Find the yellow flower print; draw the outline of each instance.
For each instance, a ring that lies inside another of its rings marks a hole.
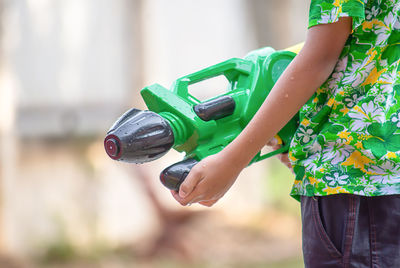
[[[368,29],[372,29],[374,25],[378,25],[377,26],[388,28],[387,27],[382,21],[377,19],[374,19],[370,21],[365,21],[362,23],[363,31],[367,30]]]
[[[345,193],[349,193],[349,191],[348,191],[342,187],[340,186],[336,186],[338,187],[330,188],[332,187],[327,187],[323,189],[323,192],[327,193],[328,195],[332,194]]]
[[[290,161],[291,160],[293,162],[297,161],[297,158],[294,157],[292,151],[289,151],[288,157]]]
[[[346,130],[342,130],[344,131],[338,133],[338,135],[340,138],[348,140],[350,134],[351,133]]]
[[[378,72],[376,66],[370,73],[369,75],[361,85],[362,86],[368,85],[368,84],[372,85],[376,83],[377,83],[378,80],[382,73],[386,72],[387,69],[383,69]]]
[[[367,172],[365,168],[365,164],[369,164],[369,163],[373,162],[371,159],[365,156],[361,155],[362,154],[358,151],[354,151],[350,156],[350,157],[346,159],[347,160],[340,165],[347,166],[353,166],[356,168],[358,168],[365,172]]]
[[[357,141],[357,144],[356,142],[355,147],[359,149],[363,149],[362,142],[363,141]]]
[[[308,177],[309,180],[312,185],[315,185],[317,181],[317,179],[313,177]]]
[[[306,119],[302,119],[304,120],[300,123],[305,126],[306,126],[306,127],[310,125],[310,121],[309,120],[305,118]]]
[[[340,111],[343,115],[346,115],[349,111],[350,110],[346,107],[342,108]]]
[[[375,57],[378,53],[375,48],[371,48],[366,54],[369,55],[368,61],[367,61],[365,65],[366,65],[370,64]]]
[[[327,103],[327,107],[328,106],[332,107],[335,102],[333,98],[330,98]]]

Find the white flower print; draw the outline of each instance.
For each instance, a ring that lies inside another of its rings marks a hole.
[[[348,97],[344,98],[344,102],[345,102],[347,107],[350,108],[352,108],[362,97],[358,96],[358,94],[354,94]]]
[[[396,69],[393,69],[393,71],[384,73],[379,77],[380,89],[382,90],[382,94],[383,93],[391,94],[393,91],[393,84],[396,78]]]
[[[344,71],[347,65],[348,59],[348,57],[344,57],[340,59],[339,60],[336,65],[334,71],[331,76],[327,83],[328,83],[328,88],[333,89],[337,89],[339,84],[344,76]]]
[[[371,185],[367,185],[364,189],[364,192],[366,196],[373,196],[376,191],[377,190],[375,186]]]
[[[358,191],[354,191],[354,194],[357,195],[365,196],[366,194],[365,195],[364,189],[362,189]]]
[[[400,29],[400,22],[398,18],[393,25],[393,28],[397,30],[398,29]]]
[[[367,168],[367,171],[375,175],[370,175],[370,179],[372,183],[378,183],[382,184],[393,183],[400,183],[400,166],[392,161],[386,160],[383,164],[377,165],[371,165],[371,166]]]
[[[304,160],[303,163],[302,163],[307,171],[312,173],[313,174],[314,174],[319,166],[318,161],[320,156],[318,155],[320,154],[312,154],[312,155]]]
[[[335,72],[333,73],[332,73],[331,77],[328,81],[328,87],[331,89],[337,89],[340,82],[344,75],[344,73],[342,72]]]
[[[308,142],[316,137],[316,133],[315,135],[314,132],[312,128],[306,128],[302,126],[301,126],[297,135],[301,140],[304,143],[308,143]]]
[[[335,165],[342,162],[349,157],[352,152],[355,151],[353,147],[346,144],[334,142],[328,142],[322,153],[323,154],[322,159],[323,162],[329,162],[334,165]]]
[[[370,9],[366,9],[366,19],[369,20],[373,17],[375,17],[379,14],[379,10],[378,7],[374,6]]]
[[[374,103],[378,105],[382,103],[386,100],[384,96],[381,94],[380,94],[376,96],[374,100]]]
[[[330,23],[334,22],[338,20],[338,8],[334,8],[336,9],[328,10],[325,12],[321,13],[321,17],[318,23],[324,23],[322,24]]]
[[[308,105],[306,103],[302,108],[302,110],[306,112],[310,109],[312,108]]]
[[[309,152],[313,154],[321,152],[321,148],[322,149],[320,144],[319,144],[317,140],[315,140],[310,144],[306,144],[301,147],[303,147],[303,151],[305,152]]]
[[[400,127],[400,112],[398,113],[393,115],[391,119],[392,122],[397,123],[396,126],[399,127]]]
[[[344,71],[347,65],[348,61],[348,57],[343,57],[339,59],[336,65],[335,70],[335,71],[340,72],[340,71]]]
[[[376,95],[378,92],[379,91],[377,87],[375,86],[376,87],[372,87],[369,91],[371,94]]]
[[[327,181],[328,186],[333,187],[340,185],[345,185],[348,181],[349,176],[345,174],[341,174],[337,171],[325,176],[325,180]]]
[[[384,186],[379,188],[379,192],[384,195],[388,195],[397,194],[399,187],[398,185],[384,185]]]
[[[384,19],[384,24],[388,27],[389,31],[393,26],[392,26],[397,20],[397,13],[396,16],[393,12],[389,12],[385,18]]]
[[[318,141],[315,140],[310,147],[309,152],[310,150],[310,152],[315,154],[316,153],[321,152],[322,148],[320,144],[319,145]]]
[[[368,181],[365,177],[361,177],[363,178],[360,178],[359,182],[364,185],[368,183]]]
[[[353,120],[350,125],[351,132],[352,131],[362,131],[366,129],[371,123],[376,122],[383,122],[385,119],[385,115],[383,109],[379,106],[377,106],[373,101],[369,101],[371,102],[361,104],[361,107],[357,106],[353,107],[353,108],[348,114]]]
[[[393,91],[393,85],[391,84],[381,84],[380,89],[381,87],[382,93],[384,93],[391,94]]]
[[[391,29],[386,26],[376,25],[375,34],[377,34],[377,38],[375,44],[376,45],[382,45],[382,43],[386,42],[391,33]]]
[[[355,61],[345,74],[345,78],[343,79],[343,83],[349,84],[353,87],[357,87],[362,83],[363,83],[370,73],[373,68],[375,67],[375,63],[373,61],[368,64],[364,66],[364,63],[362,63]],[[368,62],[368,59],[366,59],[365,62]]]

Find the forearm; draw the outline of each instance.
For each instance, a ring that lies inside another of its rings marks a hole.
[[[288,67],[277,82],[263,104],[253,118],[239,136],[219,153],[205,158],[192,168],[185,180],[180,187],[179,194],[173,190],[172,194],[181,205],[197,202],[210,207],[221,198],[233,184],[240,172],[251,160],[256,154],[298,111],[324,81],[329,77],[335,66],[338,58],[351,31],[351,18],[341,18],[339,22],[328,25],[312,27],[308,32],[305,46]]]
[[[235,156],[233,160],[237,166],[244,168],[251,160],[280,129],[294,116],[313,94],[316,90],[329,76],[334,68],[334,64],[329,66],[315,62],[307,67],[304,63],[310,61],[306,56],[299,54],[288,67],[277,82],[260,108],[253,118],[239,136],[228,146],[224,149],[224,153],[228,155]]]
[[[284,72],[273,88],[261,107],[250,122],[238,137],[221,152],[232,162],[234,166],[241,169],[248,165],[251,160],[280,129],[292,118],[314,93],[327,79],[333,71],[341,51],[350,32],[348,25],[351,20],[341,21],[342,25],[325,25],[322,27],[329,27],[328,31],[317,29],[311,31],[304,47]],[[338,38],[330,36],[329,30],[334,32],[339,31],[343,31],[344,28],[348,31]],[[337,38],[334,40],[329,40],[333,38]]]

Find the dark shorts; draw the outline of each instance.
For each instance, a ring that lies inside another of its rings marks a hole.
[[[393,195],[374,197],[367,197],[345,194],[338,194],[321,197],[301,197],[301,205],[303,229],[303,251],[305,267],[309,268],[348,267],[365,268],[363,267],[384,268],[400,267],[400,195]]]

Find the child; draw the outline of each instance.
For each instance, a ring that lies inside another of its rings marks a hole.
[[[399,66],[400,48],[400,0],[311,0],[309,24],[305,45],[277,82],[255,116],[239,136],[219,153],[203,159],[193,168],[178,192],[172,192],[175,199],[183,205],[197,202],[210,207],[221,198],[232,185],[241,171],[264,145],[300,110],[301,122],[292,141],[289,156],[296,177],[291,195],[301,201],[303,229],[303,246],[305,267],[400,267],[400,181],[400,70]]]

